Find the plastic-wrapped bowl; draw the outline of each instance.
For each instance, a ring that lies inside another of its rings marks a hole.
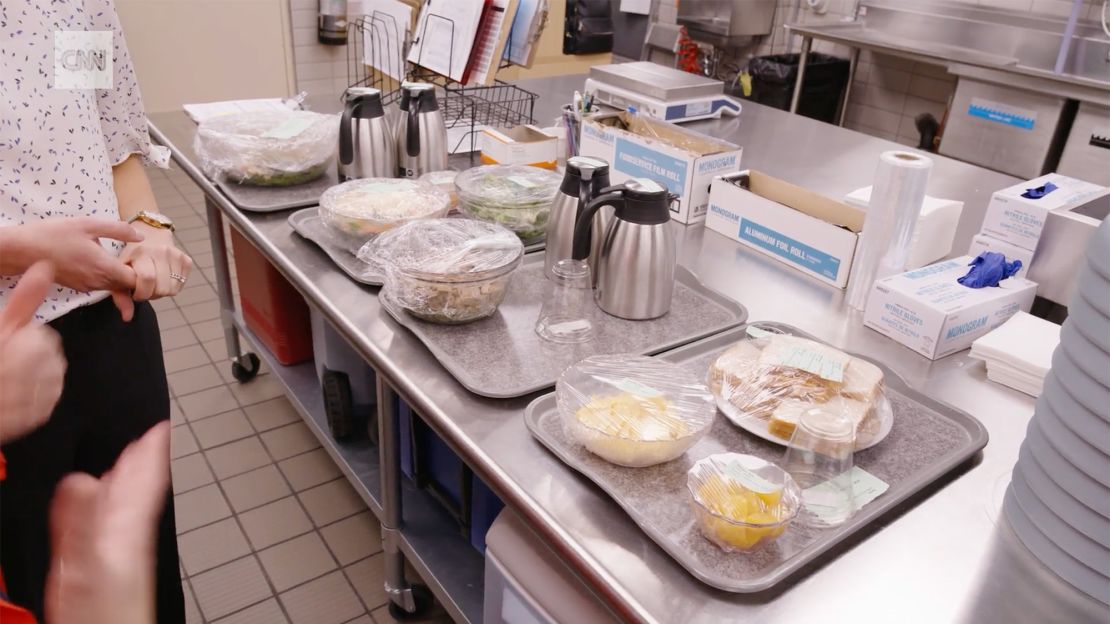
[[[224,179],[239,184],[261,186],[290,186],[315,180],[325,173],[335,153],[339,116],[291,110],[287,111],[263,111],[225,115],[206,120],[198,126],[194,147],[206,175],[214,179]]]
[[[485,165],[466,170],[457,175],[455,182],[461,211],[469,217],[502,225],[513,231],[526,244],[539,241],[545,236],[551,205],[561,182],[561,176],[549,170],[519,165]]]
[[[700,460],[687,472],[687,485],[691,498],[691,506],[701,533],[711,542],[726,551],[749,551],[774,541],[785,532],[799,512],[801,505],[801,491],[790,475],[777,466],[755,456],[732,453],[721,453]]]
[[[712,396],[693,374],[674,364],[638,355],[619,354],[591,356],[564,370],[556,385],[557,404],[568,434],[592,453],[614,464],[630,467],[645,467],[673,460],[681,456],[709,430],[716,412]]]
[[[383,234],[359,250],[358,258],[382,268],[385,278],[383,294],[388,304],[397,306],[420,319],[443,324],[463,324],[492,315],[504,299],[513,274],[523,259],[523,246],[513,233],[498,225],[468,219],[443,218],[412,221]]]
[[[384,178],[369,178],[348,181],[327,189],[320,198],[318,212],[323,222],[336,231],[349,236],[366,239],[413,220],[444,217],[450,209],[450,198],[445,192],[428,183],[415,180]]]

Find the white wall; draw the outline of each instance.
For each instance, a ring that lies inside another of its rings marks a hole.
[[[124,29],[148,112],[179,110],[184,103],[240,98],[285,96],[293,93],[293,75],[288,0],[116,0],[116,7]]]

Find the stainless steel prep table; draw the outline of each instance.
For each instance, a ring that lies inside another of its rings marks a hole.
[[[415,337],[388,318],[373,291],[346,278],[321,251],[292,232],[283,214],[259,215],[239,212],[199,173],[190,147],[194,126],[182,112],[152,115],[154,138],[170,146],[175,159],[206,191],[216,256],[223,252],[222,218],[227,218],[323,313],[379,373],[380,405],[393,404],[392,389],[399,393],[530,526],[625,620],[672,623],[852,621],[876,622],[1103,621],[1107,611],[1055,577],[1030,556],[998,519],[1003,492],[1034,404],[1031,398],[987,381],[982,366],[961,353],[933,363],[863,327],[859,315],[844,307],[842,293],[698,226],[680,229],[681,261],[709,285],[745,303],[754,319],[790,323],[833,343],[885,361],[914,387],[974,415],[989,429],[991,440],[981,458],[910,504],[867,537],[771,593],[743,596],[717,591],[699,583],[654,545],[610,499],[531,440],[521,415],[530,398],[492,401],[470,394],[444,370]],[[339,445],[328,436],[312,364],[273,368],[307,422],[381,520],[388,559],[399,548],[458,621],[481,621],[481,558],[452,533],[421,493],[404,488],[404,521],[400,531],[389,530],[397,520],[398,459],[387,441],[397,435],[390,409],[380,409],[383,462],[369,444]],[[899,145],[747,102],[740,118],[700,122],[690,126],[743,145],[743,164],[836,197],[870,183],[878,153]],[[937,156],[929,193],[967,202],[954,250],[960,252],[977,229],[991,191],[1013,184],[1014,178]],[[581,75],[525,81],[521,85],[540,94],[535,118],[543,126],[582,83]],[[230,301],[230,285],[221,284],[220,295]]]

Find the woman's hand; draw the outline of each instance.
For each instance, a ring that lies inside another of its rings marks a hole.
[[[49,263],[39,262],[26,271],[15,288],[10,294],[6,305],[0,312],[0,442],[6,443],[29,433],[46,422],[61,394],[66,366],[61,340],[54,330],[33,320],[36,311],[54,282],[54,272]]]
[[[139,243],[144,237],[131,225],[115,220],[86,217],[58,217],[20,225],[0,228],[0,246],[4,251],[0,256],[0,275],[21,275],[35,262],[46,260],[53,263],[56,283],[81,292],[110,291],[126,322],[133,316],[133,305],[128,294],[135,286],[135,271],[100,245],[100,238],[108,238],[127,243]]]
[[[155,624],[155,562],[157,527],[170,484],[169,459],[169,422],[163,421],[125,449],[112,469],[100,478],[81,473],[70,474],[57,485],[50,512],[51,564],[45,590],[45,610],[47,624]]]
[[[141,242],[129,243],[119,258],[134,271],[135,281],[132,296],[134,301],[143,301],[176,295],[181,291],[191,272],[193,263],[189,256],[176,247],[171,230],[158,228],[136,222],[136,227],[142,230],[143,239]]]

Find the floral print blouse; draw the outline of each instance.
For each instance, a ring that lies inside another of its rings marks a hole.
[[[120,216],[113,188],[112,167],[139,153],[147,163],[166,168],[169,156],[167,149],[151,145],[138,84],[112,0],[3,0],[0,4],[0,227],[16,226],[47,218],[84,216],[118,220]],[[56,31],[108,31],[113,35],[113,89],[54,89],[54,37]],[[84,293],[56,285],[37,312],[38,319],[49,322],[79,307],[107,298],[106,292]],[[0,308],[19,277],[0,276]],[[122,247],[120,243],[104,239],[100,243],[117,255]]]

